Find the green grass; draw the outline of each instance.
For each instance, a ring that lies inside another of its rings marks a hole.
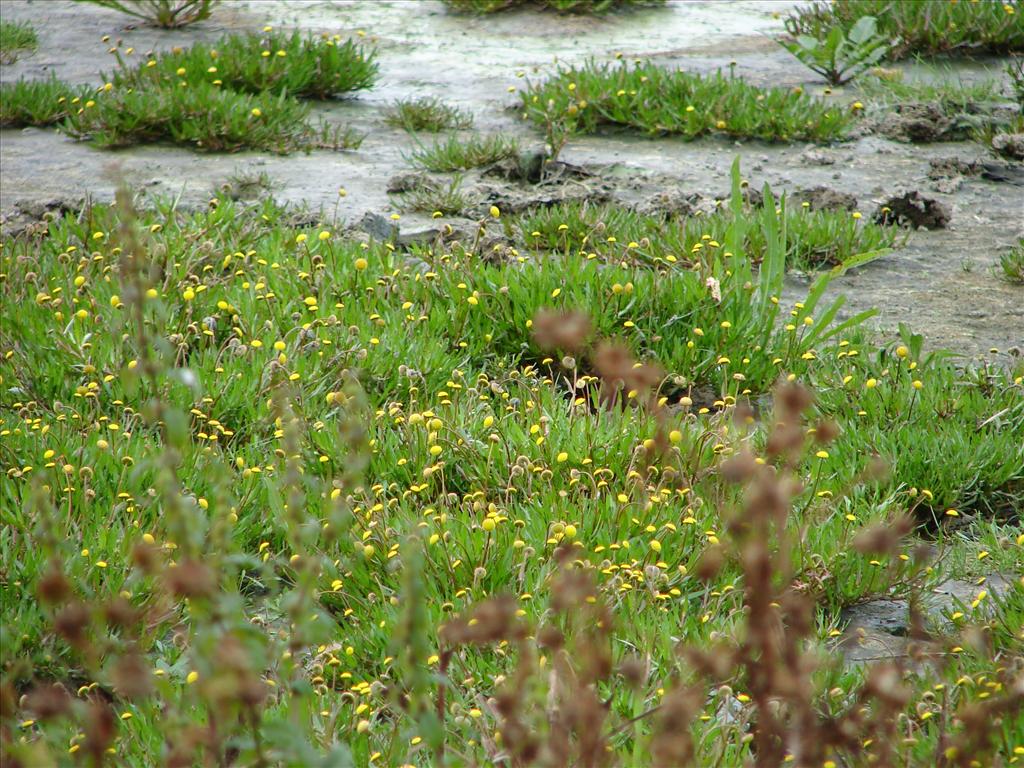
[[[0,63],[7,64],[12,64],[24,54],[34,52],[38,46],[38,38],[32,25],[26,22],[14,22],[0,21]]]
[[[442,141],[436,141],[430,146],[422,145],[410,154],[409,161],[415,166],[432,172],[450,172],[461,171],[488,165],[517,156],[519,144],[515,138],[501,134],[474,134],[465,139],[453,135]]]
[[[749,636],[749,526],[758,520],[728,462],[748,451],[801,483],[772,537],[792,561],[779,571],[812,603],[798,647],[819,652],[826,663],[804,677],[814,720],[857,707],[865,669],[844,669],[831,650],[840,607],[868,597],[930,588],[946,575],[1024,572],[1019,513],[1024,497],[1024,368],[960,370],[904,328],[900,340],[877,346],[861,326],[864,315],[841,320],[842,303],[822,301],[831,274],[819,276],[797,303],[783,299],[791,212],[745,207],[737,165],[719,250],[707,245],[691,266],[657,259],[594,259],[557,245],[497,264],[464,249],[406,252],[342,237],[327,226],[291,228],[288,212],[268,200],[242,207],[223,194],[206,210],[186,213],[161,200],[145,211],[97,205],[53,221],[43,236],[4,241],[0,254],[0,437],[0,663],[4,753],[31,766],[99,752],[130,766],[201,760],[240,765],[441,765],[491,764],[498,748],[523,749],[580,701],[599,696],[600,718],[569,732],[564,748],[578,757],[593,740],[620,765],[648,766],[681,730],[654,714],[693,684],[694,763],[736,768],[756,760],[748,735],[756,725],[751,669],[726,662],[706,681],[679,651],[713,649],[721,660]],[[895,674],[907,694],[886,717],[907,764],[922,763],[964,735],[958,708],[1003,700],[1023,651],[1024,585],[963,611],[957,626],[982,625],[987,651],[952,636],[942,664]],[[628,353],[621,373],[650,375],[656,394],[622,391],[617,407],[602,407],[595,375],[609,362],[591,341],[562,350],[543,346],[543,310],[590,313],[593,339],[616,339]],[[858,545],[864,531],[909,512],[927,526],[878,555]],[[1009,763],[1019,742],[1013,712],[992,726],[993,743],[968,752],[984,764]],[[801,420],[763,397],[788,376],[812,386],[817,399]],[[790,454],[776,457],[766,441],[779,418],[800,427]],[[515,718],[488,704],[524,675]],[[510,594],[511,606],[459,625],[486,597]],[[39,688],[56,680],[72,697],[44,707]],[[923,534],[937,551],[930,571],[916,561]],[[861,747],[837,747],[829,759],[857,765]],[[449,632],[462,626],[482,633],[457,644]],[[888,476],[871,472],[875,454],[889,460]],[[663,372],[633,368],[632,360],[659,363]],[[721,568],[703,568],[721,546]]]
[[[75,138],[87,139],[101,147],[119,147],[164,141],[188,146],[201,151],[226,152],[253,149],[284,153],[308,147],[310,143],[310,126],[308,122],[308,107],[293,99],[242,94],[213,85],[202,83],[187,88],[169,87],[153,87],[141,90],[122,89],[99,94],[87,102],[83,110],[69,115],[63,130]]]
[[[482,14],[491,13],[520,8],[555,11],[561,13],[600,13],[663,5],[666,0],[443,0],[452,11]]]
[[[458,215],[464,212],[471,204],[470,198],[462,189],[462,176],[455,176],[448,184],[434,182],[428,180],[412,189],[396,196],[399,205],[405,210],[428,212],[433,214],[452,215]]]
[[[0,85],[0,127],[13,128],[32,126],[42,127],[56,125],[73,113],[84,108],[84,104],[92,97],[91,91],[85,87],[73,88],[53,76],[48,80],[31,81],[22,79]]]
[[[522,110],[526,118],[541,126],[562,122],[570,132],[592,133],[605,126],[620,126],[652,135],[677,135],[688,140],[710,135],[773,141],[829,141],[841,138],[853,119],[849,111],[805,94],[800,89],[761,88],[720,72],[707,77],[645,64],[600,64],[592,62],[580,67],[564,67],[547,81],[529,84],[521,93]]]
[[[119,87],[146,89],[153,87],[177,87],[183,81],[193,86],[203,83],[220,84],[227,89],[250,94],[283,94],[300,99],[327,99],[371,87],[379,71],[374,51],[353,41],[335,37],[269,32],[225,35],[212,43],[198,43],[179,52],[167,52],[134,66],[118,51],[119,69],[104,79]]]
[[[1016,245],[1000,257],[1000,265],[1003,279],[1014,284],[1024,284],[1024,239],[1020,239]]]
[[[880,33],[899,41],[890,55],[897,57],[920,53],[1004,54],[1024,50],[1024,26],[1021,22],[1022,7],[1017,0],[982,0],[978,2],[950,2],[946,0],[916,0],[910,3],[899,0],[837,0],[833,2],[813,2],[798,9],[786,18],[786,28],[792,34],[806,34],[819,38],[835,25],[849,30],[863,15],[876,17]]]
[[[945,70],[939,79],[926,81],[865,77],[858,82],[858,87],[867,99],[887,105],[908,101],[937,103],[946,112],[952,115],[975,112],[988,106],[1004,102],[1005,97],[997,80],[990,77],[980,80],[970,81],[954,78],[951,71]]]
[[[1006,97],[999,82],[992,77],[968,83],[954,77],[947,71],[936,81],[907,81],[884,78],[866,77],[859,82],[859,89],[869,104],[884,110],[915,104],[927,109],[934,107],[934,113],[952,121],[948,129],[934,136],[943,140],[959,140],[972,138],[989,144],[993,134],[1012,128],[1016,117],[1006,107]],[[916,136],[917,140],[926,140],[926,136]]]
[[[11,127],[60,125],[69,135],[107,148],[162,141],[206,151],[225,152],[252,149],[281,153],[317,147],[356,149],[364,137],[345,126],[311,122],[309,105],[299,99],[325,99],[371,86],[377,71],[373,51],[348,41],[327,37],[316,38],[293,35],[227,35],[211,46],[203,44],[149,58],[137,65],[123,52],[115,51],[120,68],[102,78],[105,84],[91,93],[62,84],[57,80],[4,84],[0,93],[0,124]]]
[[[386,124],[404,129],[409,132],[427,132],[436,133],[449,130],[464,130],[473,127],[473,114],[433,97],[421,97],[413,99],[399,100],[386,110],[384,119]]]
[[[220,0],[79,0],[79,2],[87,2],[121,12],[161,28],[170,29],[178,28],[207,19]]]
[[[673,268],[687,268],[721,257],[727,248],[724,244],[736,216],[727,206],[711,215],[678,219],[641,215],[615,206],[572,203],[544,208],[527,215],[517,222],[522,242],[529,249],[596,256],[608,261],[658,265]],[[790,267],[807,271],[836,266],[865,254],[877,255],[903,241],[897,229],[869,223],[846,211],[811,211],[798,204],[788,204],[783,218],[786,262]],[[766,254],[765,226],[746,227],[742,247],[748,258],[760,263]],[[745,211],[741,216],[754,221],[774,217],[774,211]]]

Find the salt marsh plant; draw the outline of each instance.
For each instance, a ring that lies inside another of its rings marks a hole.
[[[547,10],[563,13],[591,13],[598,14],[607,12],[628,10],[634,8],[664,5],[665,0],[443,0],[452,11],[482,14],[498,12],[517,8]]]
[[[211,43],[197,43],[188,48],[162,53],[134,66],[118,51],[119,69],[105,79],[119,86],[146,88],[153,85],[180,87],[182,82],[190,84],[208,83],[244,93],[285,95],[301,99],[327,99],[371,87],[378,73],[374,50],[338,36],[313,36],[295,32],[288,34],[271,30],[260,34],[228,34]]]
[[[847,31],[838,25],[831,27],[823,37],[816,37],[806,34],[800,34],[791,39],[781,38],[779,43],[806,66],[823,77],[830,85],[841,85],[857,77],[883,59],[892,47],[892,43],[877,32],[877,23],[875,17],[863,16]]]
[[[951,2],[947,0],[916,0],[910,3],[899,0],[838,0],[831,2],[815,1],[792,12],[785,21],[787,30],[792,36],[807,35],[817,39],[825,39],[835,27],[848,32],[862,18],[870,16],[877,20],[879,34],[898,41],[891,54],[899,57],[916,54],[957,53],[969,54],[976,53],[1002,54],[1024,50],[1024,25],[1021,21],[1021,4],[1015,0],[983,0],[979,2]]]
[[[429,146],[421,146],[410,154],[409,159],[413,165],[434,172],[447,172],[462,171],[491,164],[517,156],[519,146],[516,138],[500,134],[474,134],[464,139],[454,134],[443,141],[437,141]]]
[[[839,139],[853,118],[851,112],[808,95],[798,88],[761,88],[724,73],[703,76],[646,64],[602,64],[590,62],[579,67],[563,67],[547,80],[530,84],[520,92],[522,112],[527,119],[542,127],[561,122],[569,133],[592,133],[603,127],[624,127],[652,135],[677,135],[687,140],[713,134],[770,141],[827,141]]]
[[[165,29],[177,28],[208,19],[219,0],[77,0],[81,2],[87,2],[117,11]]]
[[[736,214],[726,205],[710,215],[675,217],[643,215],[612,205],[569,203],[550,206],[524,215],[516,221],[524,246],[534,250],[552,251],[620,261],[663,265],[672,268],[687,268],[722,256],[727,233],[733,231]],[[895,227],[884,227],[863,220],[859,213],[846,211],[810,211],[807,207],[784,200],[779,201],[778,211],[742,210],[741,216],[760,225],[744,228],[742,248],[747,257],[757,263],[765,257],[769,243],[765,236],[764,218],[779,217],[788,268],[812,271],[853,262],[864,263],[880,256],[904,239]]]
[[[419,97],[419,98],[400,100],[396,102],[386,110],[384,119],[388,125],[401,128],[409,132],[428,132],[435,133],[451,130],[465,130],[473,127],[473,117],[471,113],[433,97]]]
[[[0,21],[0,64],[12,64],[23,55],[35,51],[38,46],[38,38],[32,25],[24,22],[16,22]]]
[[[193,212],[159,199],[137,211],[130,194],[50,221],[45,233],[5,240],[0,251],[0,471],[0,746],[5,764],[180,765],[356,765],[585,764],[742,766],[770,758],[773,765],[1010,765],[1020,743],[1023,583],[998,590],[978,581],[992,571],[1024,573],[1023,497],[1024,368],[959,369],[908,332],[881,345],[824,293],[832,275],[821,275],[796,302],[783,297],[787,252],[784,216],[769,192],[759,212],[746,208],[737,166],[721,248],[684,268],[662,260],[599,259],[555,248],[501,261],[441,243],[412,249],[348,238],[326,225],[300,225],[270,199],[242,206],[224,196]],[[836,650],[844,606],[878,595],[911,598],[907,661],[844,667]],[[970,600],[934,621],[921,619],[917,599],[954,569],[975,581]],[[758,266],[745,249],[755,228],[766,245]]]
[[[57,80],[4,84],[0,93],[0,124],[7,126],[59,124],[69,135],[111,148],[146,142],[165,141],[207,151],[235,151],[246,148],[283,153],[315,147],[356,148],[363,138],[348,127],[310,123],[310,106],[299,99],[330,98],[371,86],[377,71],[373,50],[337,38],[266,33],[262,35],[227,35],[212,46],[201,44],[152,56],[137,65],[122,51],[114,50],[120,68],[102,77],[104,85],[91,91],[66,85]]]
[[[11,128],[34,126],[44,127],[58,124],[74,112],[81,110],[93,95],[86,87],[74,88],[58,80],[54,75],[48,80],[29,80],[21,79],[0,85],[0,127]]]

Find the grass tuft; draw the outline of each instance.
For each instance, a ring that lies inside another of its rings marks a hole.
[[[1000,264],[1003,279],[1010,283],[1019,285],[1024,284],[1024,237],[1017,244],[1000,257]]]
[[[455,12],[483,14],[492,13],[521,8],[553,11],[561,13],[590,14],[599,14],[608,12],[628,10],[637,8],[663,5],[667,0],[443,0],[448,8]]]
[[[341,39],[304,37],[297,33],[287,36],[228,35],[213,45],[202,44],[153,57],[138,65],[132,65],[117,51],[120,68],[104,78],[105,85],[92,93],[76,91],[54,79],[37,83],[23,81],[2,87],[1,125],[9,126],[62,124],[72,137],[91,140],[103,147],[122,147],[145,142],[166,141],[206,151],[236,151],[247,148],[283,153],[316,147],[356,149],[364,137],[346,126],[309,123],[310,107],[298,99],[328,98],[371,86],[377,71],[373,51]]]
[[[789,34],[824,39],[834,26],[849,31],[862,17],[869,16],[876,18],[879,33],[898,40],[890,56],[901,57],[916,54],[957,53],[1004,54],[1024,50],[1024,23],[1020,22],[1024,9],[1017,0],[983,0],[979,2],[953,2],[942,0],[838,0],[830,2],[815,1],[789,14],[785,23]]]
[[[396,196],[400,206],[406,210],[425,212],[444,215],[458,215],[464,212],[469,206],[471,202],[467,194],[462,191],[463,177],[457,176],[446,184],[427,179],[422,183],[407,191]]]
[[[472,114],[433,97],[421,97],[413,99],[399,100],[386,110],[384,119],[386,124],[403,129],[409,132],[429,132],[436,133],[449,130],[463,130],[471,128],[474,122]]]
[[[295,32],[290,35],[272,32],[263,34],[229,34],[210,44],[198,43],[187,49],[165,53],[133,67],[118,53],[120,68],[108,79],[117,86],[147,88],[155,85],[166,87],[204,83],[219,84],[228,89],[251,94],[269,93],[303,99],[327,99],[371,87],[378,73],[374,50],[366,48],[351,40],[342,40],[340,36],[311,36]]]
[[[66,119],[68,115],[81,109],[91,96],[91,92],[84,87],[75,89],[60,81],[54,75],[48,80],[31,81],[22,79],[11,83],[0,84],[0,127],[13,128],[32,126],[42,127],[55,125]]]
[[[166,29],[178,28],[207,19],[220,0],[80,0],[121,12],[155,26]]]
[[[310,145],[309,107],[295,100],[281,97],[242,94],[209,84],[201,83],[190,87],[153,87],[141,90],[119,89],[99,94],[87,101],[82,109],[69,115],[64,127],[70,136],[91,141],[102,147],[119,147],[164,141],[189,146],[202,151],[231,152],[249,148],[284,154]]]
[[[434,172],[455,172],[488,165],[517,155],[519,148],[517,139],[501,134],[480,135],[475,134],[464,140],[454,135],[443,141],[439,141],[428,147],[422,146],[410,155],[409,160],[415,166]]]
[[[569,203],[548,207],[523,216],[517,222],[524,245],[530,249],[569,254],[593,255],[615,263],[622,261],[658,266],[690,267],[723,257],[728,235],[733,229],[737,216],[728,206],[709,215],[680,218],[643,215],[614,206]],[[807,207],[782,201],[785,258],[789,267],[805,271],[837,266],[865,254],[879,255],[903,240],[897,228],[876,225],[846,211],[810,211]],[[755,263],[761,262],[767,254],[764,219],[774,217],[775,213],[746,209],[739,216],[758,223],[743,230],[742,251]]]
[[[650,65],[613,65],[590,62],[581,67],[564,68],[543,83],[529,85],[521,94],[523,111],[527,118],[544,128],[554,121],[562,121],[571,132],[593,133],[603,126],[622,126],[654,135],[677,135],[689,140],[713,134],[770,141],[828,141],[840,139],[853,118],[850,112],[805,94],[800,88],[761,88],[720,72],[707,77]]]
[[[24,54],[34,52],[38,46],[38,38],[32,25],[26,22],[12,22],[0,21],[0,64],[12,64]]]

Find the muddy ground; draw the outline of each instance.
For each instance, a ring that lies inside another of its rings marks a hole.
[[[216,37],[229,30],[257,30],[267,24],[349,35],[362,33],[378,47],[381,75],[377,86],[353,99],[320,105],[317,112],[330,121],[349,125],[368,136],[358,150],[278,156],[258,153],[208,155],[174,147],[150,146],[117,151],[98,150],[46,129],[0,130],[0,213],[8,230],[22,226],[51,204],[112,198],[115,166],[136,186],[154,194],[180,196],[184,205],[201,205],[232,176],[266,173],[277,201],[306,206],[327,218],[354,225],[367,214],[391,214],[401,206],[387,190],[393,178],[411,170],[406,159],[416,140],[384,124],[382,110],[395,99],[434,94],[474,112],[477,130],[513,132],[528,146],[541,144],[541,136],[518,118],[510,88],[542,75],[556,61],[573,62],[622,54],[706,73],[735,62],[736,73],[758,84],[800,85],[819,94],[823,84],[771,40],[789,3],[748,1],[728,3],[670,1],[667,7],[599,18],[562,16],[523,11],[482,18],[452,15],[436,0],[260,1],[222,3],[209,21],[181,31],[165,32],[137,26],[118,12],[64,0],[0,0],[4,20],[29,20],[39,32],[40,50],[0,71],[3,81],[56,75],[71,82],[99,83],[97,72],[113,67],[104,34],[142,53]],[[946,229],[914,231],[905,247],[836,281],[834,291],[847,294],[850,311],[878,306],[880,333],[890,333],[903,321],[925,335],[930,346],[949,348],[967,357],[1005,360],[1024,344],[1024,288],[1006,283],[996,275],[998,259],[1024,232],[1024,186],[979,172],[985,163],[1008,167],[979,144],[964,141],[913,145],[872,134],[830,147],[644,138],[620,135],[573,138],[560,158],[586,170],[540,189],[474,172],[466,180],[481,203],[493,200],[525,203],[567,196],[605,198],[648,208],[683,198],[711,200],[727,193],[729,167],[737,154],[750,184],[790,192],[821,186],[851,195],[866,217],[894,193],[916,190],[944,205],[950,214]],[[999,60],[945,62],[943,66],[964,79],[1000,74]],[[402,214],[402,232],[415,232],[430,226],[426,216]],[[803,289],[800,276],[791,277],[793,296]],[[928,76],[930,65],[904,65]],[[996,177],[1024,173],[1019,165]],[[829,98],[850,101],[838,88]]]

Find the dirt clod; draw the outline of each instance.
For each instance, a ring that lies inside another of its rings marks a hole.
[[[388,194],[405,193],[429,186],[432,182],[425,174],[417,172],[401,173],[391,177],[388,181],[386,189]]]
[[[808,189],[800,190],[795,197],[801,203],[807,202],[811,211],[830,210],[838,211],[842,210],[853,211],[857,205],[857,198],[851,194],[832,189],[824,186],[819,186]]]
[[[898,105],[894,111],[881,119],[878,129],[881,134],[898,141],[922,143],[939,141],[950,138],[954,128],[954,120],[947,116],[940,104],[912,102]]]
[[[80,211],[84,204],[83,198],[55,198],[46,201],[32,200],[16,200],[12,211],[0,216],[0,232],[5,237],[15,237],[24,233],[32,234],[45,232],[50,221],[67,213]]]
[[[998,154],[1011,159],[1020,160],[1024,160],[1024,133],[1003,133],[995,136],[992,140],[992,147]]]
[[[951,215],[949,209],[939,201],[924,197],[916,190],[891,197],[878,208],[874,217],[875,222],[882,225],[895,224],[908,228],[943,229],[948,225]]]
[[[696,193],[686,193],[679,189],[667,189],[656,193],[632,205],[633,210],[640,215],[656,216],[683,217],[695,215],[701,208],[702,196]]]

